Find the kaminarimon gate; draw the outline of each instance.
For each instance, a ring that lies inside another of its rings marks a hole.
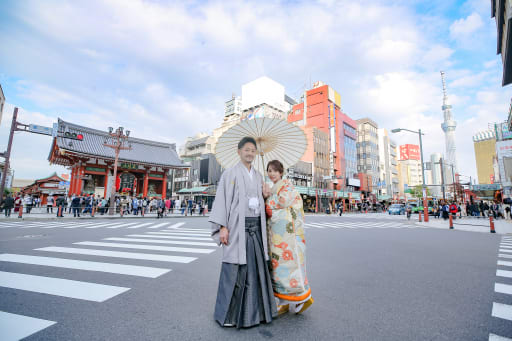
[[[108,132],[94,129],[68,122],[58,119],[58,126],[59,136],[66,132],[75,133],[84,135],[82,141],[58,137],[54,138],[49,156],[49,163],[70,167],[71,172],[70,187],[67,195],[93,194],[108,198],[112,189],[115,150],[103,145],[112,141]],[[119,195],[131,195],[147,197],[167,197],[167,175],[172,168],[181,168],[185,167],[178,156],[175,144],[164,143],[129,137],[125,144],[131,150],[121,150],[119,156],[116,185]]]

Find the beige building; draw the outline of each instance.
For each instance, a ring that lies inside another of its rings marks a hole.
[[[301,161],[312,164],[312,187],[321,188],[327,188],[327,183],[323,176],[330,176],[329,147],[329,138],[327,133],[315,127],[301,127],[304,131],[306,135],[307,141],[311,141],[314,143],[308,143],[306,151],[301,159]]]
[[[473,137],[475,156],[477,170],[478,180],[479,184],[490,184],[496,182],[493,164],[494,160],[496,157],[496,141],[494,132],[491,130],[485,130],[474,135]]]
[[[405,186],[406,184],[408,189],[422,184],[422,180],[421,161],[412,159],[407,160],[398,160],[398,171],[399,181],[400,195],[404,192]]]

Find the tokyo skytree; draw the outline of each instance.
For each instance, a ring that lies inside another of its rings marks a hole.
[[[455,133],[456,126],[456,122],[453,118],[451,111],[451,106],[448,101],[446,86],[444,77],[445,73],[441,71],[441,75],[443,90],[443,103],[442,108],[444,115],[444,121],[441,126],[445,134],[446,152],[446,158],[447,164],[453,165],[454,172],[457,173],[458,169],[456,156]]]

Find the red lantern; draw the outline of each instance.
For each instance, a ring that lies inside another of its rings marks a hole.
[[[116,179],[116,191],[119,191],[121,180],[119,174]]]

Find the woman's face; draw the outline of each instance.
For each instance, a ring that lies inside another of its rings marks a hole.
[[[275,169],[271,166],[267,169],[268,176],[273,183],[275,183],[282,179],[282,175],[278,171],[274,170]]]

